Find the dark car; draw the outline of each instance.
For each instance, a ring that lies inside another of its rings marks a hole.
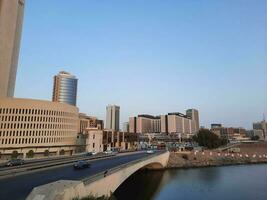
[[[20,159],[13,159],[9,161],[6,163],[6,166],[9,166],[7,167],[12,166],[23,165],[24,164],[24,160]]]
[[[75,162],[73,166],[75,168],[73,169],[78,169],[89,168],[90,167],[90,163],[89,163],[86,161],[78,161],[76,162]]]

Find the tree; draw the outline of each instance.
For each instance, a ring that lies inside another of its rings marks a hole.
[[[257,135],[254,136],[253,137],[252,135],[251,140],[254,140],[255,141],[260,139],[261,138]]]
[[[49,150],[45,150],[44,155],[45,156],[49,156]]]
[[[13,151],[11,155],[11,158],[15,159],[16,158],[20,155],[19,154],[17,151]]]
[[[193,137],[193,140],[197,142],[200,146],[202,146],[206,147],[210,149],[217,148],[222,145],[225,145],[227,142],[227,140],[223,139],[221,139],[215,134],[207,129],[201,129],[198,134]]]
[[[33,158],[34,156],[34,151],[32,150],[28,150],[30,151],[26,154],[27,158]]]
[[[62,155],[66,154],[65,153],[64,149],[63,149],[61,150],[60,150],[59,154]]]

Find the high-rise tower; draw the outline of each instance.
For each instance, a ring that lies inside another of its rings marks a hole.
[[[106,108],[106,129],[110,129],[114,130],[119,131],[120,117],[120,107],[115,105],[108,105]]]
[[[24,0],[0,0],[0,98],[13,97],[14,95],[15,84],[19,53],[22,26],[24,9]]]
[[[192,119],[194,122],[195,120],[195,131],[198,132],[200,128],[199,115],[199,114],[198,110],[194,109],[189,109],[186,111],[186,115]]]
[[[63,71],[60,71],[58,75],[54,76],[54,80],[53,95],[52,99],[54,102],[58,102],[65,103],[75,106],[76,106],[77,92],[78,79],[74,76],[67,72]]]

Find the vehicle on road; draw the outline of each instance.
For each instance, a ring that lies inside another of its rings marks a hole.
[[[97,154],[97,152],[93,152],[95,151],[91,152],[87,152],[86,155],[87,156],[93,156]]]
[[[7,168],[8,167],[12,166],[23,165],[25,163],[23,159],[13,159],[9,161],[6,163]]]
[[[103,153],[107,154],[113,154],[114,152],[110,150],[108,150]]]
[[[88,152],[87,151],[86,156],[92,156],[93,155],[92,152]]]
[[[73,164],[74,169],[78,169],[89,168],[91,166],[89,162],[82,160],[78,161]]]
[[[149,154],[153,154],[155,152],[152,150],[147,150],[146,153]]]

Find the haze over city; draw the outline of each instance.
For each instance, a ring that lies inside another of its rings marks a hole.
[[[105,105],[110,104],[116,104],[121,106],[121,122],[128,121],[128,117],[143,113],[147,113],[156,115],[173,111],[184,111],[188,108],[197,108],[200,112],[201,125],[208,126],[212,123],[221,123],[227,126],[251,128],[252,122],[262,120],[263,113],[267,113],[266,101],[267,67],[267,20],[267,2],[263,0],[253,1],[245,1],[240,0],[232,1],[143,1],[80,1],[78,5],[75,1],[60,1],[48,0],[44,1],[28,0],[25,6],[25,11],[20,56],[17,76],[15,96],[19,97],[51,100],[53,82],[52,77],[61,70],[69,71],[79,79],[78,88],[78,106],[82,112],[105,119]]]
[[[232,199],[237,200],[267,200],[266,180],[267,176],[267,123],[265,115],[267,111],[266,103],[267,69],[267,2],[262,0],[251,1],[247,0],[224,1],[205,0],[132,1],[112,0],[107,1],[93,0],[89,1],[43,0],[0,0],[0,199],[26,200],[115,200],[175,200],[179,199],[218,200]]]

